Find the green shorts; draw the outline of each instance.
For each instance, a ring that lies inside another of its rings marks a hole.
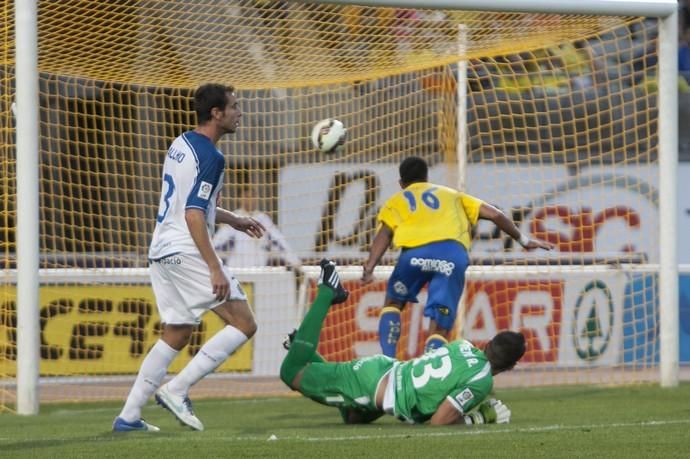
[[[305,396],[320,403],[339,407],[372,410],[376,410],[375,398],[378,385],[381,379],[393,366],[395,359],[382,355],[373,356],[341,363],[312,363],[305,367],[300,384],[300,392]]]

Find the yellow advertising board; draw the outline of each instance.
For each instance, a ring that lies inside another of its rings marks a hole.
[[[150,285],[42,285],[40,289],[40,374],[44,376],[88,374],[94,375],[135,374],[138,370],[141,362],[162,331],[153,293]],[[12,286],[0,290],[0,372],[14,377],[16,352],[16,288]],[[169,372],[179,372],[210,337],[225,325],[214,313],[210,312],[204,316],[201,324],[195,329],[190,343],[178,356],[170,367]],[[250,371],[252,367],[253,342],[249,341],[219,368],[217,372]],[[243,283],[243,287],[253,305],[254,287],[253,283]]]

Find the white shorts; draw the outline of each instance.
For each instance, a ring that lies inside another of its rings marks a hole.
[[[198,324],[203,314],[228,300],[247,300],[247,296],[238,281],[226,267],[222,266],[224,273],[230,282],[230,290],[226,299],[219,301],[213,292],[210,277],[210,271],[207,264],[200,255],[178,254],[154,261],[150,261],[149,269],[152,287],[156,298],[157,306],[162,323],[167,324]]]

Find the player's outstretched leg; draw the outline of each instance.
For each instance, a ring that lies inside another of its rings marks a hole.
[[[292,387],[292,383],[299,372],[309,363],[313,361],[318,345],[322,325],[331,305],[343,302],[347,299],[349,292],[343,288],[333,261],[324,259],[320,261],[321,271],[318,283],[317,296],[309,309],[289,346],[289,350],[282,364],[280,375],[283,382]]]
[[[321,272],[316,285],[325,286],[331,289],[334,293],[330,304],[338,304],[344,302],[349,297],[349,292],[342,285],[336,269],[336,264],[333,260],[323,259],[320,262]]]
[[[203,424],[194,412],[191,401],[188,395],[190,388],[203,378],[214,371],[237,349],[248,340],[248,336],[238,328],[228,324],[209,339],[201,348],[190,362],[172,379],[158,390],[155,396],[157,403],[169,411],[184,425],[198,431],[204,430]]]
[[[293,329],[293,331],[287,335],[284,341],[283,340],[283,345],[284,349],[289,351],[291,345],[294,340],[297,330],[298,329]],[[312,357],[310,363],[325,363],[326,361],[321,354],[315,351]]]
[[[202,422],[195,415],[190,398],[187,396],[181,396],[176,394],[169,390],[168,384],[164,384],[155,394],[155,399],[158,404],[172,413],[178,420],[181,424],[198,431],[203,431],[204,427]]]
[[[115,419],[112,426],[113,431],[119,432],[142,431],[154,432],[160,430],[155,426],[147,423],[141,419],[141,410],[148,400],[164,379],[168,367],[177,355],[179,351],[173,348],[160,338],[151,349],[143,361],[136,379],[133,385],[123,408],[120,413]]]
[[[396,356],[397,344],[401,334],[401,312],[399,308],[395,306],[387,306],[383,308],[379,317],[379,325],[378,329],[381,348],[383,354],[389,357],[395,358]]]

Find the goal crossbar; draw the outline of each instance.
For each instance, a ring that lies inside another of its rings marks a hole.
[[[673,0],[564,0],[557,2],[546,0],[492,0],[488,1],[478,0],[307,0],[307,3],[324,3],[358,5],[364,6],[436,9],[487,11],[539,13],[572,14],[619,15],[623,12],[630,15],[650,17],[665,17],[673,14],[677,7],[677,1]]]

